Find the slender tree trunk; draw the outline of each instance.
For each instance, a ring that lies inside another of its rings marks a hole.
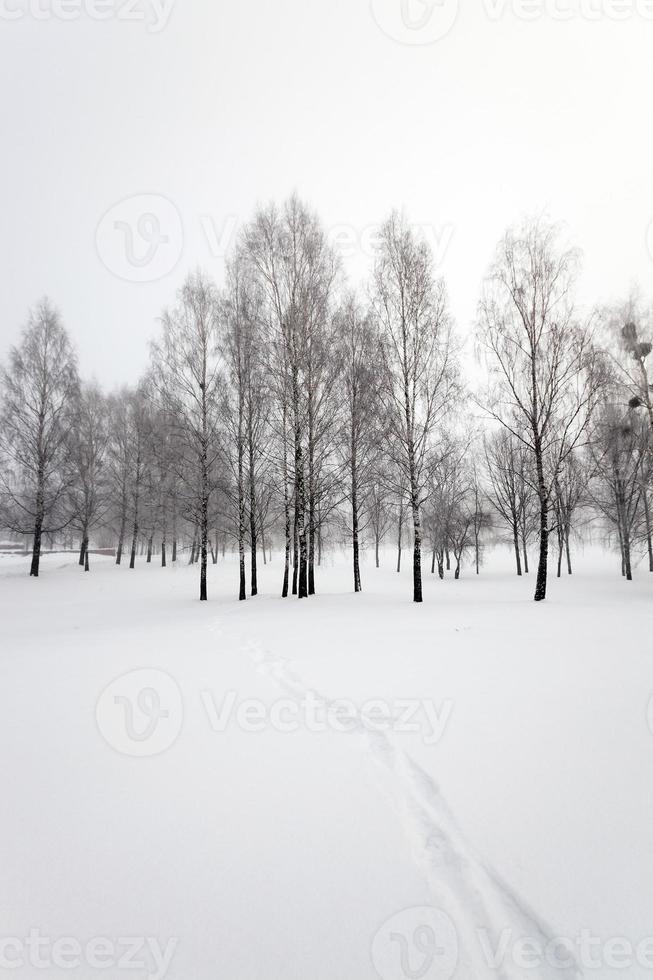
[[[41,550],[42,528],[41,523],[37,520],[35,527],[33,542],[32,556],[30,572],[30,576],[38,577],[39,573],[39,567]]]
[[[548,519],[548,502],[545,495],[540,501],[540,540],[539,557],[535,595],[535,602],[545,601],[547,588],[548,554],[548,542],[549,538]]]
[[[249,447],[249,488],[250,522],[251,566],[251,595],[256,596],[258,591],[257,574],[257,533],[256,510],[255,473],[254,440],[252,427],[251,410],[250,406],[248,439]]]
[[[356,460],[355,452],[352,452],[351,474],[352,486],[352,533],[354,588],[355,593],[361,592],[361,583],[359,557],[359,536],[357,483]]]
[[[208,472],[206,458],[203,462],[202,483],[202,497],[200,511],[200,601],[207,601],[207,568],[208,546]]]
[[[43,524],[45,516],[44,491],[44,477],[39,469],[37,496],[36,497],[36,512],[31,564],[30,571],[30,577],[38,577],[40,562]]]
[[[166,538],[165,531],[162,538],[161,547],[161,567],[166,567]]]
[[[289,583],[289,576],[291,545],[290,496],[288,490],[288,458],[287,435],[287,413],[285,392],[284,390],[283,407],[283,472],[285,539],[284,564],[284,572],[282,588],[282,598],[288,597]]]
[[[565,531],[565,548],[567,567],[568,575],[572,575],[573,571],[572,567],[570,547],[570,532],[568,526]]]
[[[87,539],[86,544],[84,562],[84,569],[87,573],[90,569],[89,562],[89,554],[88,541]]]
[[[400,503],[398,522],[397,561],[397,573],[400,573],[401,569],[402,545],[403,515],[403,499]]]
[[[132,539],[130,557],[130,569],[134,569],[135,565],[138,537],[138,523],[137,514],[135,514],[132,533]]]
[[[293,403],[295,434],[295,448],[296,500],[297,532],[299,547],[299,572],[297,588],[298,599],[306,598],[308,594],[307,569],[307,543],[305,521],[305,494],[304,471],[304,458],[301,440],[301,422],[299,398],[299,375],[296,363],[293,367]]]
[[[78,563],[82,568],[85,564],[85,558],[87,546],[87,533],[85,527],[82,531],[82,533]]]
[[[244,444],[242,428],[242,407],[239,421],[238,444],[238,538],[239,564],[239,601],[246,601],[245,547],[245,528],[246,518],[244,476]]]
[[[444,580],[445,575],[444,558],[444,553],[443,549],[438,551],[437,555],[438,575],[440,580]]]
[[[122,558],[124,543],[124,539],[126,531],[126,501],[123,501],[121,512],[121,517],[119,530],[118,543],[116,557],[116,564],[120,566]]]
[[[313,422],[311,413],[309,413],[309,447],[308,470],[308,560],[307,572],[308,576],[308,595],[315,595],[315,552],[316,530],[315,476],[314,467],[314,453]]]
[[[516,563],[517,574],[520,578],[522,575],[522,569],[520,553],[519,541],[517,528],[515,525],[514,530],[514,547]]]
[[[193,535],[189,560],[189,565],[193,565],[196,559],[197,539],[197,525],[194,525],[193,531]]]
[[[549,501],[544,478],[544,467],[540,437],[535,432],[534,436],[536,469],[538,484],[538,495],[540,506],[540,541],[538,566],[534,599],[538,602],[546,600],[547,589],[549,529],[548,524]]]
[[[653,573],[653,532],[648,493],[645,487],[643,494],[643,499],[647,536],[647,545],[649,565],[649,571]]]
[[[146,562],[151,563],[153,551],[153,533],[148,536],[147,545],[147,555]]]

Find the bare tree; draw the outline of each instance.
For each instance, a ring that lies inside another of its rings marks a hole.
[[[183,473],[190,486],[195,486],[194,499],[198,531],[198,543],[200,562],[200,601],[207,600],[207,562],[210,501],[216,485],[215,471],[219,450],[219,417],[222,382],[219,353],[219,300],[214,286],[202,273],[198,272],[188,277],[179,294],[177,306],[162,317],[163,337],[152,349],[156,382],[171,411],[171,415],[184,430],[186,453]]]
[[[422,603],[421,544],[422,540],[421,509],[426,493],[426,471],[436,425],[451,402],[455,386],[452,360],[453,348],[446,293],[443,281],[434,279],[432,258],[428,245],[415,234],[403,217],[394,212],[382,228],[373,279],[374,312],[379,329],[384,367],[383,392],[389,429],[389,454],[397,472],[397,490],[407,487],[413,531],[413,600]]]
[[[498,250],[496,260],[486,281],[480,305],[479,337],[487,356],[490,378],[486,405],[492,416],[525,445],[532,457],[539,508],[540,547],[535,601],[546,599],[550,508],[556,480],[567,457],[583,442],[592,412],[601,398],[602,382],[601,364],[589,329],[576,323],[571,294],[577,260],[576,252],[558,247],[559,230],[538,220],[508,232]]]
[[[328,314],[329,297],[336,269],[333,253],[316,216],[293,194],[280,211],[273,206],[259,211],[243,234],[242,249],[253,270],[265,300],[264,316],[277,346],[282,348],[281,357],[284,368],[284,379],[278,390],[289,403],[283,407],[285,433],[287,425],[292,445],[294,487],[295,563],[294,591],[301,599],[309,595],[308,582],[309,551],[307,511],[307,468],[306,459],[308,450],[310,468],[314,434],[309,423],[310,394],[313,390],[311,371],[311,347],[316,331],[323,325]]]
[[[514,547],[517,575],[522,576],[522,556],[520,548],[523,544],[523,554],[527,561],[527,557],[525,537],[532,492],[529,484],[525,478],[525,472],[527,465],[527,451],[523,443],[505,429],[500,429],[487,438],[484,445],[484,453],[487,473],[489,481],[488,498],[491,506],[508,528]]]
[[[339,382],[338,390],[341,395],[341,415],[342,421],[339,442],[340,454],[347,477],[345,494],[350,503],[354,592],[361,592],[360,555],[361,511],[375,473],[376,455],[379,443],[378,420],[378,342],[370,317],[361,308],[354,295],[350,293],[337,317],[339,344]],[[378,535],[380,515],[377,511],[376,559],[378,568]]]
[[[45,298],[30,314],[19,345],[10,349],[8,366],[0,375],[2,402],[0,410],[1,502],[5,525],[24,534],[33,533],[31,576],[38,577],[43,533],[51,534],[65,526],[67,519],[61,509],[69,484],[69,445],[72,413],[78,389],[76,359],[66,332],[57,312]]]
[[[78,529],[81,539],[79,562],[88,571],[90,567],[89,560],[89,538],[97,523],[103,519],[108,502],[108,485],[104,465],[108,439],[107,404],[98,384],[87,384],[82,387],[75,404],[71,445],[71,461],[72,477],[69,499],[72,512],[72,525]]]

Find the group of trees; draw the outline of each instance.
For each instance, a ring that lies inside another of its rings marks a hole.
[[[395,534],[399,571],[405,542],[412,548],[413,599],[422,602],[422,552],[429,548],[432,574],[460,573],[466,555],[479,573],[483,543],[488,537],[510,539],[519,576],[529,572],[529,545],[538,548],[535,600],[545,599],[551,538],[557,547],[557,571],[572,570],[571,540],[584,522],[596,520],[618,546],[624,576],[632,578],[633,554],[646,551],[653,571],[651,512],[653,393],[648,374],[651,320],[636,299],[583,321],[573,305],[577,254],[561,246],[557,228],[536,220],[506,233],[483,285],[476,328],[479,380],[465,385],[444,282],[436,276],[428,244],[395,212],[382,227],[370,281],[363,292],[349,288],[318,217],[294,195],[284,205],[261,208],[241,233],[220,288],[201,271],[188,276],[171,308],[163,312],[147,373],[136,386],[105,395],[96,384],[80,381],[74,352],[57,312],[46,299],[36,308],[0,376],[0,527],[32,542],[31,575],[38,576],[43,538],[78,544],[80,565],[90,569],[91,543],[114,550],[117,564],[159,554],[162,567],[183,557],[199,566],[201,600],[207,599],[207,565],[228,549],[238,551],[238,597],[258,593],[258,560],[269,561],[273,546],[282,552],[281,593],[302,598],[315,593],[317,572],[327,542],[351,547],[354,591],[361,591],[361,547],[373,548],[378,567],[382,543]]]

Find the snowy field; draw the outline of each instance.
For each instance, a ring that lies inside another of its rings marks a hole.
[[[301,602],[279,599],[280,561],[260,570],[262,595],[243,604],[235,601],[236,570],[232,559],[209,568],[209,603],[196,602],[198,569],[139,564],[134,572],[95,556],[86,576],[69,555],[46,556],[39,581],[29,581],[24,557],[0,558],[1,701],[4,790],[1,803],[1,967],[19,977],[153,977],[177,980],[402,980],[406,978],[648,977],[653,969],[653,737],[647,715],[653,688],[653,578],[641,566],[632,585],[620,580],[616,557],[589,550],[576,556],[577,575],[551,582],[547,603],[532,603],[533,577],[515,578],[508,551],[490,554],[478,580],[466,569],[460,582],[425,576],[425,603],[411,604],[409,563],[399,579],[388,555],[381,570],[363,565],[363,595],[352,595],[348,561],[331,559],[318,576],[319,597]]]

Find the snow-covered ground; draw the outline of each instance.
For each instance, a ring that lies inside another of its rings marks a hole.
[[[568,947],[586,976],[644,978],[653,972],[653,736],[647,713],[653,689],[653,577],[640,568],[632,585],[621,581],[615,557],[590,549],[576,556],[577,575],[550,583],[550,599],[539,607],[531,601],[533,580],[512,575],[509,551],[491,553],[478,579],[467,570],[459,582],[425,576],[425,604],[410,603],[410,568],[397,577],[389,555],[380,571],[365,563],[362,595],[351,595],[349,563],[343,556],[329,559],[318,575],[319,597],[301,602],[278,598],[279,560],[261,570],[261,595],[243,604],[234,600],[235,566],[231,558],[209,569],[210,602],[197,602],[197,568],[138,565],[134,572],[95,556],[88,575],[67,555],[47,556],[39,581],[29,581],[24,557],[0,557],[0,702],[3,791],[0,803],[0,968],[17,977],[166,977],[170,980],[381,980],[576,976]]]

